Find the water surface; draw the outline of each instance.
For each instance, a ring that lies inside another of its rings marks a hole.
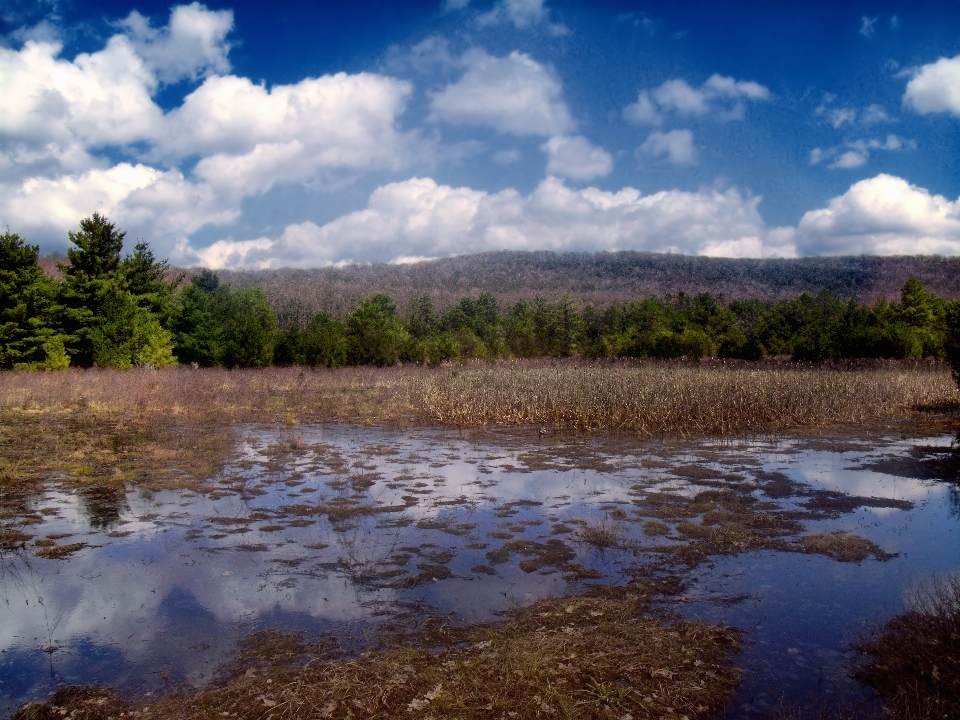
[[[868,435],[717,441],[644,441],[610,436],[558,437],[502,432],[402,431],[344,426],[287,429],[241,428],[239,454],[217,480],[219,489],[208,496],[176,491],[70,493],[52,487],[33,501],[43,522],[21,528],[34,536],[25,549],[3,553],[0,568],[0,708],[5,714],[27,699],[43,697],[60,684],[99,683],[154,692],[180,683],[203,684],[234,654],[238,639],[263,628],[302,631],[310,638],[333,632],[346,647],[368,641],[380,622],[437,613],[468,622],[493,619],[498,612],[546,597],[582,592],[591,583],[626,583],[654,572],[680,577],[682,591],[663,600],[664,608],[744,628],[745,651],[736,661],[746,671],[730,716],[758,713],[781,698],[810,705],[838,698],[868,698],[870,694],[848,679],[849,645],[869,622],[881,621],[903,609],[907,591],[923,578],[960,569],[956,491],[950,482],[953,438]],[[774,548],[709,557],[698,563],[671,551],[691,540],[670,520],[666,535],[650,534],[651,497],[698,498],[705,492],[733,493],[764,511],[795,519],[800,530],[775,541],[792,543],[795,535],[843,530],[872,540],[883,553],[856,563]],[[37,558],[35,541],[52,537],[56,544],[85,544],[66,559]],[[599,529],[615,539],[617,546],[599,548],[591,541]]]

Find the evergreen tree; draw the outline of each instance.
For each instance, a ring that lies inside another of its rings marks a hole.
[[[38,247],[25,244],[19,236],[6,231],[0,238],[0,367],[8,369],[14,367],[49,367],[54,370],[63,367],[62,344],[55,327],[58,308],[55,303],[56,283],[45,276],[37,263]]]
[[[91,367],[94,363],[95,350],[93,342],[94,332],[102,317],[104,305],[116,284],[122,246],[125,233],[117,230],[116,226],[97,213],[81,220],[79,232],[68,232],[69,239],[76,246],[69,249],[67,253],[69,264],[60,264],[64,277],[61,296],[64,307],[63,322],[67,337],[66,345],[74,363],[83,367]]]
[[[348,318],[346,323],[348,347],[348,359],[351,364],[371,364],[379,366],[388,366],[396,364],[409,341],[409,336],[400,319],[396,314],[396,308],[393,302],[387,295],[376,294],[363,301]]]
[[[227,285],[221,285],[217,273],[204,269],[181,294],[179,303],[173,314],[172,323],[177,358],[184,363],[194,362],[202,366],[224,365],[228,367],[265,367],[271,363],[279,334],[275,317],[262,291],[258,288],[233,292]]]
[[[126,369],[136,366],[147,366],[158,367],[175,364],[172,336],[160,323],[156,316],[147,308],[138,306],[136,296],[116,285],[109,289],[101,301],[101,313],[98,323],[91,329],[90,338],[92,343],[94,364],[99,367],[111,367]]]
[[[167,260],[157,261],[148,243],[141,241],[134,246],[133,252],[120,262],[118,272],[122,287],[132,295],[139,307],[149,310],[164,327],[169,321],[172,310],[174,290],[183,280],[182,273],[169,282],[164,279],[169,271],[169,264]]]
[[[276,320],[263,292],[260,288],[250,288],[232,292],[228,290],[219,297],[226,301],[215,305],[217,312],[216,318],[221,329],[219,338],[221,351],[219,362],[227,367],[258,368],[266,367],[271,364],[278,335]]]
[[[199,275],[193,277],[190,283],[181,293],[173,313],[171,324],[174,337],[175,353],[180,363],[193,363],[205,367],[213,366],[219,363],[222,353],[219,342],[219,328],[217,327],[215,306],[219,304],[217,296],[223,294],[218,274],[204,269]]]

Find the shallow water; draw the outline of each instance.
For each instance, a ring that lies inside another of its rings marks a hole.
[[[333,630],[346,646],[363,642],[378,624],[401,615],[441,614],[468,621],[492,619],[497,612],[545,597],[581,592],[589,583],[624,583],[650,572],[678,574],[685,581],[681,596],[663,600],[667,609],[744,628],[745,651],[736,661],[746,671],[730,716],[758,713],[779,699],[815,705],[836,698],[870,698],[868,693],[847,678],[848,646],[868,622],[882,621],[903,608],[907,590],[934,574],[960,570],[960,520],[952,476],[952,436],[919,438],[855,435],[810,439],[662,442],[606,437],[572,437],[326,426],[287,431],[241,428],[239,457],[218,478],[222,490],[207,496],[181,492],[73,494],[51,489],[34,500],[44,522],[22,528],[36,538],[87,545],[63,560],[37,558],[34,545],[0,555],[0,710],[6,714],[26,699],[43,697],[59,684],[100,683],[155,692],[176,683],[203,684],[234,653],[238,639],[260,629],[298,630],[310,636]],[[704,490],[728,488],[802,518],[804,533],[843,530],[863,536],[897,557],[842,563],[820,555],[765,550],[711,557],[693,569],[663,551],[684,541],[673,526],[667,537],[646,535],[643,523],[651,517],[643,500],[660,491],[689,498]],[[585,540],[590,529],[612,532],[618,546],[599,549]]]

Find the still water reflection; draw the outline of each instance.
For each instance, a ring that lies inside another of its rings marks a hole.
[[[580,592],[591,582],[622,583],[649,572],[677,573],[685,580],[681,596],[663,600],[668,609],[745,628],[744,682],[731,709],[734,717],[761,711],[779,698],[808,704],[865,694],[846,677],[847,647],[868,622],[881,621],[903,608],[906,590],[933,574],[960,570],[957,498],[951,438],[848,437],[685,442],[647,442],[607,437],[554,438],[504,433],[459,434],[440,430],[397,431],[329,425],[287,432],[244,427],[237,460],[225,469],[214,494],[50,490],[34,500],[43,522],[22,528],[34,536],[26,548],[0,555],[0,709],[5,713],[26,699],[43,696],[62,683],[99,683],[151,691],[175,683],[204,683],[231,654],[239,637],[263,628],[334,633],[346,644],[362,642],[365,630],[410,608],[474,621],[542,597]],[[845,531],[868,538],[893,559],[841,563],[826,556],[767,550],[712,556],[692,568],[671,553],[687,539],[669,522],[666,534],[650,533],[650,498],[661,492],[687,498],[715,490],[739,493],[769,510],[801,519],[804,533]],[[84,545],[64,559],[43,559],[35,551],[49,542]],[[606,531],[616,546],[599,548],[591,531]]]

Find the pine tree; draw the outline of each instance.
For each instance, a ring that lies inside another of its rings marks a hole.
[[[81,219],[79,232],[68,232],[69,240],[77,247],[68,249],[69,264],[60,264],[64,277],[61,296],[64,307],[64,324],[67,336],[67,347],[74,363],[83,367],[93,366],[95,359],[94,334],[103,314],[104,305],[111,296],[111,292],[116,284],[123,241],[125,233],[116,229],[115,225],[95,212],[91,217]]]
[[[56,346],[58,341],[62,352],[62,340],[58,340],[56,325],[57,306],[54,300],[56,288],[55,282],[45,276],[37,263],[38,247],[25,244],[19,236],[6,231],[0,238],[0,367],[8,369],[14,367],[45,367],[51,353],[57,354]],[[58,356],[53,365],[63,367],[63,358]]]
[[[168,260],[158,261],[147,243],[141,240],[134,246],[133,251],[120,262],[118,272],[121,284],[135,299],[139,307],[149,310],[163,326],[169,321],[172,310],[174,290],[183,280],[183,273],[169,281],[165,279],[170,269]]]

